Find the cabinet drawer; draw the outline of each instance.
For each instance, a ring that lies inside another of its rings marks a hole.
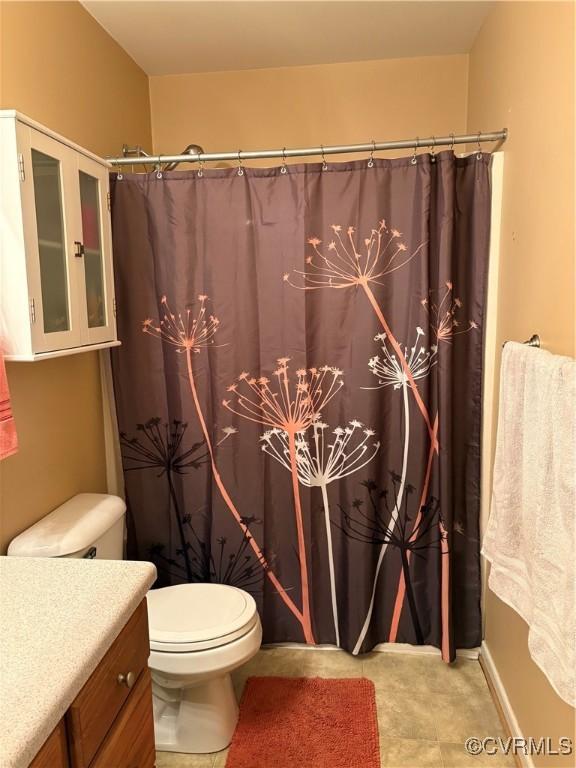
[[[155,749],[151,681],[150,673],[147,668],[142,673],[114,724],[97,754],[90,768],[154,768],[155,762]]]
[[[46,741],[30,765],[30,768],[68,768],[68,758],[67,741],[64,720],[61,720]]]
[[[147,665],[149,646],[146,601],[143,600],[70,707],[66,716],[71,756],[72,768],[87,768],[131,692],[130,688],[122,681],[130,673],[135,682]]]

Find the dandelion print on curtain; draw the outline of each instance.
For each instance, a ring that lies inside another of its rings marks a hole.
[[[155,562],[159,586],[198,581],[225,583],[249,591],[256,599],[263,623],[264,641],[333,644],[359,654],[384,641],[435,645],[449,661],[457,648],[480,644],[479,485],[482,353],[490,210],[490,156],[459,159],[447,151],[435,156],[365,162],[296,165],[282,169],[224,169],[113,177],[113,223],[119,334],[122,344],[112,355],[129,517],[129,556]]]

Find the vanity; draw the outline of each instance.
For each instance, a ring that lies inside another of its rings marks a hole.
[[[153,768],[155,760],[151,683],[148,667],[149,645],[146,594],[156,577],[155,567],[151,563],[84,559],[0,557],[0,767],[8,768]]]

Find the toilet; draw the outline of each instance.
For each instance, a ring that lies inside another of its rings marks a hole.
[[[233,586],[208,583],[192,583],[172,586],[150,591],[147,596],[150,643],[149,665],[152,678],[155,736],[157,750],[190,753],[203,753],[220,751],[229,745],[237,722],[238,708],[230,673],[253,657],[260,650],[262,628],[254,599],[250,594]],[[61,557],[123,559],[125,502],[117,496],[85,493],[73,497],[14,539],[9,546],[7,555],[23,557]]]
[[[262,635],[261,624],[253,597],[242,590],[227,585],[196,583],[178,585],[150,591],[147,598],[148,604],[151,651],[148,663],[152,673],[156,742],[158,750],[197,753],[214,752],[224,749],[230,742],[238,719],[238,707],[231,680],[230,673],[253,657],[260,647]]]

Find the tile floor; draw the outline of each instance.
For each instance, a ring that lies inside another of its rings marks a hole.
[[[382,768],[513,768],[515,764],[513,757],[501,755],[473,757],[466,754],[463,744],[467,737],[506,737],[478,661],[460,659],[449,668],[436,656],[393,653],[372,653],[357,659],[342,651],[281,648],[266,648],[233,676],[236,691],[240,696],[247,676],[273,676],[367,677],[375,682]],[[195,756],[167,753],[157,753],[157,768],[225,768],[227,750],[211,755]]]

